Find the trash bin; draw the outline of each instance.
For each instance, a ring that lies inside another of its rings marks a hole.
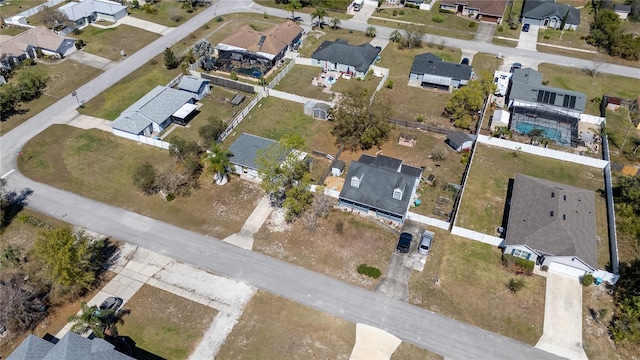
[[[421,200],[420,199],[416,199],[414,202],[414,203],[416,207],[420,205],[421,204]]]
[[[595,285],[600,285],[602,282],[602,278],[598,277],[594,279],[596,280],[594,281]]]

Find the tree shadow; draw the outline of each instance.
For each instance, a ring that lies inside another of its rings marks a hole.
[[[130,356],[138,360],[167,360],[160,356],[154,354],[148,351],[137,346],[136,342],[132,338],[128,336],[118,336],[116,341],[112,342],[118,351],[125,354]]]
[[[2,211],[3,216],[0,220],[0,229],[8,226],[21,210],[28,205],[27,200],[29,196],[33,194],[33,190],[26,188],[18,192],[12,190],[1,195],[2,199],[3,213]]]

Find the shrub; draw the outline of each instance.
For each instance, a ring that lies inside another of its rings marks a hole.
[[[157,174],[155,168],[151,164],[147,162],[139,166],[135,171],[132,177],[134,184],[138,190],[145,194],[152,194],[157,191],[156,180],[156,176]]]
[[[444,17],[441,15],[435,15],[432,17],[432,21],[437,23],[441,23],[444,22]]]
[[[453,14],[454,12],[454,11],[446,9],[444,9],[440,8],[439,11],[441,13]]]
[[[405,11],[404,10],[400,10],[399,13],[399,15],[403,16],[404,14],[405,16]]]
[[[165,198],[165,199],[167,202],[171,202],[171,201],[175,200],[176,196],[172,193],[168,193]]]
[[[87,44],[81,39],[80,39],[76,41],[75,44],[76,49],[79,50],[83,48]]]
[[[504,30],[503,26],[501,25],[497,27],[497,31],[499,32],[503,32]]]
[[[473,29],[477,28],[478,24],[475,22],[471,21],[468,25],[469,28]]]
[[[419,5],[417,5],[409,3],[405,3],[405,7],[414,9],[418,9],[420,8]]]
[[[424,116],[421,114],[419,114],[416,119],[416,121],[421,123],[422,122],[424,121]]]
[[[588,275],[584,275],[581,279],[581,284],[584,286],[589,286],[593,284],[594,283],[594,279],[592,275],[590,274],[586,274]]]
[[[388,80],[387,84],[386,85],[387,88],[389,89],[393,89],[394,83],[392,80]]]
[[[520,258],[516,258],[515,260],[515,264],[525,270],[527,275],[529,275],[532,273],[535,266],[534,262],[532,261]]]
[[[238,80],[238,76],[236,72],[234,71],[233,70],[230,74],[230,79],[233,80]]]
[[[17,220],[22,223],[36,227],[40,227],[50,229],[53,227],[44,222],[37,217],[36,217],[22,212],[17,215]]]
[[[216,22],[222,22],[223,20],[223,18],[221,16],[217,16],[215,19]]]
[[[362,264],[358,266],[357,271],[360,274],[362,274],[370,277],[376,279],[380,277],[382,272],[378,269],[374,267],[367,266],[366,264]]]
[[[15,267],[20,264],[20,260],[22,256],[22,249],[16,245],[8,244],[2,250],[0,254],[0,268],[11,267]]]
[[[551,38],[550,37],[548,34],[546,34],[542,37],[547,40]]]
[[[344,223],[342,221],[338,221],[335,226],[336,233],[340,235],[342,235],[344,230]]]
[[[394,9],[392,12],[392,16],[397,16],[398,15],[398,11]]]
[[[509,270],[515,272],[516,274],[520,274],[531,275],[533,271],[535,265],[532,261],[524,259],[508,254],[503,254],[502,259],[503,265]]]
[[[521,289],[525,287],[525,283],[524,279],[520,278],[511,278],[506,285],[509,290],[514,294],[521,290]]]
[[[444,152],[440,150],[438,150],[431,153],[431,159],[435,161],[442,161],[446,159],[446,156]]]

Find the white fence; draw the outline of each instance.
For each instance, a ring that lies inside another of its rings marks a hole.
[[[222,134],[218,137],[217,141],[220,142],[224,141],[235,128],[257,104],[259,101],[268,95],[267,92],[259,92],[257,96],[249,102],[245,108],[239,113],[235,117]]]
[[[18,16],[21,16],[26,18],[34,15],[41,11],[46,7],[52,7],[68,0],[51,0],[47,2],[47,3],[39,5],[30,9],[24,11],[18,14]]]
[[[273,89],[279,82],[283,77],[287,75],[290,70],[292,69],[295,64],[295,59],[293,59],[293,60],[289,62],[267,86],[269,89]]]
[[[536,155],[579,164],[585,165],[602,169],[608,164],[608,161],[565,152],[521,143],[484,135],[478,135],[477,141],[480,143],[512,150],[519,151]]]
[[[411,212],[407,212],[407,219],[422,223],[431,226],[442,229],[447,230],[449,229],[450,223],[442,220],[432,218],[422,215]]]
[[[167,142],[149,137],[141,135],[138,136],[138,141],[141,143],[153,146],[164,149],[168,149],[170,144]]]
[[[378,85],[374,94],[380,91],[385,84],[389,76],[389,69],[380,67],[374,65],[370,67],[372,69],[374,74],[381,74],[382,78]]]
[[[267,89],[267,96],[271,96],[282,99],[295,102],[304,104],[309,101],[312,101],[318,103],[324,103],[330,105],[332,108],[334,105],[333,103],[311,98],[307,98],[302,96],[281,91],[272,89]]]
[[[463,237],[473,240],[478,241],[489,244],[494,246],[498,246],[504,242],[502,238],[481,233],[456,226],[453,226],[451,232],[453,235],[457,235]]]

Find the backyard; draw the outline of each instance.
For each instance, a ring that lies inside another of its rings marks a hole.
[[[422,272],[412,272],[409,287],[411,303],[452,318],[511,338],[534,346],[542,334],[544,313],[545,278],[541,276],[517,276],[525,281],[525,288],[514,294],[506,287],[506,283],[516,275],[505,270],[502,265],[500,249],[483,243],[457,237],[445,231],[436,229],[436,235],[425,268]]]
[[[522,152],[511,151],[479,144],[476,148],[473,163],[460,205],[458,217],[456,225],[468,229],[495,236],[497,228],[503,225],[503,216],[509,180],[514,178],[517,173],[541,178],[595,191],[604,190],[603,170],[582,165],[533,155]],[[596,222],[598,235],[603,241],[598,241],[598,261],[600,266],[604,267],[609,260],[606,208],[605,199],[594,192],[596,204]]]
[[[3,17],[7,17],[12,16],[47,2],[47,0],[12,0],[8,1],[4,1],[1,7]]]
[[[101,73],[98,69],[66,59],[53,61],[45,60],[37,60],[35,65],[28,68],[24,68],[18,71],[25,71],[42,72],[46,73],[49,79],[45,88],[40,97],[20,106],[21,111],[13,115],[7,119],[0,120],[0,135],[3,135],[37,114],[71,92]]]
[[[123,59],[120,52],[123,50],[127,55],[131,55],[135,52],[159,38],[158,34],[143,30],[136,27],[120,24],[118,27],[105,29],[92,26],[88,26],[81,30],[79,34],[75,34],[71,35],[78,40],[82,40],[87,44],[83,49],[83,51],[116,61]]]
[[[197,4],[193,9],[188,11],[182,7],[184,5],[180,2],[174,1],[162,1],[151,5],[157,11],[149,13],[141,8],[129,8],[129,15],[138,18],[170,27],[175,27],[180,25],[204,10],[206,7],[202,2]]]
[[[29,141],[22,149],[25,161],[18,163],[21,172],[32,179],[109,204],[120,207],[203,234],[218,238],[223,238],[239,231],[242,225],[262,197],[262,192],[257,185],[232,177],[230,182],[224,186],[212,185],[210,176],[204,173],[199,180],[200,186],[192,191],[192,196],[167,202],[160,195],[150,196],[140,194],[133,184],[132,176],[136,168],[147,162],[160,171],[170,169],[175,166],[175,159],[170,157],[168,151],[144,145],[95,129],[87,131],[63,125],[54,125]]]
[[[265,292],[259,291],[245,307],[242,315],[216,356],[216,359],[322,359],[345,360],[349,358],[355,342],[356,325],[347,321]],[[443,359],[441,357],[403,341],[390,358],[393,360],[415,359],[432,360]]]
[[[369,20],[369,24],[388,26],[403,29],[407,28],[407,22],[421,24],[425,33],[435,35],[452,37],[467,40],[473,39],[477,29],[478,22],[469,19],[458,15],[446,13],[439,13],[439,6],[434,6],[431,10],[427,11],[408,8],[394,9],[384,9],[379,12],[375,12]]]

